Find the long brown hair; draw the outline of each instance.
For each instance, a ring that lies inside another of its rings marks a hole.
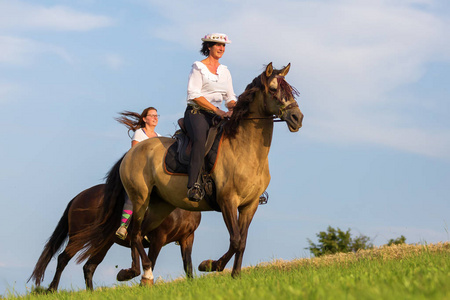
[[[153,107],[149,107],[145,109],[144,109],[141,114],[139,114],[135,112],[128,111],[124,111],[118,114],[122,116],[114,119],[122,124],[123,124],[127,127],[129,131],[135,131],[138,129],[145,127],[145,123],[143,119],[145,118],[150,110],[154,110],[157,111],[157,109]]]

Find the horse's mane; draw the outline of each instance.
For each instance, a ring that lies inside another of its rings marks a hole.
[[[238,96],[238,99],[234,108],[233,109],[233,113],[230,119],[225,123],[224,128],[224,132],[227,137],[232,138],[236,135],[237,131],[239,125],[241,120],[246,117],[249,113],[249,107],[254,98],[254,94],[258,91],[262,89],[263,84],[261,78],[266,74],[262,74],[255,78],[252,83],[248,84],[245,90],[242,94]]]
[[[253,80],[250,84],[248,84],[244,92],[240,95],[239,95],[231,117],[224,125],[224,131],[225,135],[229,138],[234,138],[237,133],[239,125],[241,120],[248,116],[250,107],[250,103],[254,100],[255,93],[258,91],[263,91],[268,94],[269,88],[268,83],[269,79],[264,71],[262,74],[255,78]],[[278,81],[278,86],[281,91],[282,98],[294,98],[299,95],[298,90],[285,81],[284,77],[279,76]],[[273,70],[272,77],[277,75],[282,71],[278,70]]]

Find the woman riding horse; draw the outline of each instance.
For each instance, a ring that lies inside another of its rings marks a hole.
[[[184,117],[185,126],[189,137],[192,142],[192,147],[188,169],[188,175],[189,177],[187,185],[188,191],[187,195],[189,200],[198,202],[202,199],[204,194],[202,186],[198,182],[206,151],[205,146],[209,129],[212,125],[212,121],[215,116],[222,118],[231,116],[232,110],[236,102],[236,97],[233,88],[231,75],[227,67],[219,63],[219,60],[223,55],[225,51],[225,45],[231,43],[226,34],[215,33],[206,35],[203,39],[202,48],[200,51],[206,58],[201,61],[194,62],[189,76],[187,94],[187,106]],[[220,109],[221,105],[224,100],[229,111],[226,112]]]
[[[268,186],[270,179],[268,156],[272,139],[274,118],[277,117],[286,122],[290,132],[297,132],[302,125],[303,116],[295,99],[298,94],[296,90],[286,82],[285,77],[290,68],[290,64],[280,70],[274,70],[270,62],[264,72],[253,80],[239,97],[230,120],[225,125],[225,136],[222,141],[212,175],[216,188],[216,199],[230,235],[230,245],[228,250],[219,260],[205,260],[199,265],[199,270],[221,271],[234,254],[235,258],[231,276],[235,277],[240,274],[243,256],[246,244],[248,229],[259,203],[259,197]],[[120,271],[121,275],[127,278],[132,278],[140,274],[140,258],[144,271],[141,281],[142,285],[153,283],[152,265],[145,252],[142,242],[142,228],[149,229],[155,228],[177,207],[192,211],[209,211],[213,209],[204,198],[198,202],[190,201],[186,195],[187,177],[165,173],[164,160],[168,148],[174,143],[174,139],[161,137],[144,141],[131,149],[124,157],[120,167],[120,177],[129,197],[133,204],[133,228],[130,235],[131,240],[132,268]],[[88,235],[84,241],[81,236],[79,242],[102,244],[102,234],[100,228],[96,235]],[[148,208],[148,222],[143,222],[144,214]],[[80,258],[87,257],[92,254],[87,250]]]
[[[154,130],[158,123],[159,116],[157,113],[157,109],[153,107],[148,107],[140,114],[133,112],[127,111],[120,113],[122,117],[115,119],[120,123],[125,125],[129,130],[134,132],[132,137],[131,146],[132,147],[136,145],[140,142],[147,139],[162,136]],[[116,236],[124,241],[128,233],[127,230],[133,211],[132,203],[127,196],[123,209],[121,223],[120,227],[116,230]]]

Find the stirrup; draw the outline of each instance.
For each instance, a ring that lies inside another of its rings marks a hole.
[[[194,185],[188,190],[187,195],[187,196],[189,200],[194,202],[198,202],[204,198],[205,194],[205,192],[201,185],[198,183],[194,183]]]
[[[269,197],[269,195],[267,191],[264,191],[262,195],[259,198],[259,205],[262,205],[267,204]]]
[[[127,230],[126,226],[123,225],[121,226],[117,229],[116,233],[115,233],[118,238],[122,240],[125,240],[127,236],[128,233]]]

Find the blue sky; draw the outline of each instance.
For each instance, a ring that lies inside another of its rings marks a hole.
[[[244,261],[245,266],[276,259],[290,259],[309,256],[307,238],[315,240],[315,234],[331,226],[372,237],[375,245],[385,244],[389,239],[404,235],[409,243],[449,241],[450,181],[450,38],[450,5],[447,0],[293,1],[196,1],[194,5],[186,1],[156,1],[134,0],[116,2],[91,0],[69,1],[0,1],[0,160],[0,199],[2,207],[3,228],[0,232],[0,293],[24,292],[32,286],[26,283],[47,239],[51,234],[70,199],[83,190],[102,182],[104,175],[130,146],[127,130],[113,119],[122,110],[140,111],[154,105],[161,115],[157,131],[166,137],[174,132],[176,120],[184,114],[188,73],[193,62],[200,59],[200,38],[208,32],[226,32],[232,41],[221,61],[230,68],[237,95],[272,61],[277,69],[291,62],[292,68],[286,79],[300,91],[299,104],[305,115],[303,128],[297,133],[290,133],[284,123],[276,123],[270,158],[272,180],[269,187],[269,204],[260,207],[251,226]],[[228,235],[220,213],[206,212],[197,233],[192,257],[195,267],[204,259],[218,259],[228,248]],[[131,264],[129,250],[115,245],[95,274],[94,285],[114,285],[117,271]],[[178,246],[171,244],[164,248],[156,265],[155,277],[176,278],[183,274]],[[61,288],[84,288],[81,266],[71,262],[62,276]],[[44,287],[52,280],[55,266],[54,260],[47,270]]]

